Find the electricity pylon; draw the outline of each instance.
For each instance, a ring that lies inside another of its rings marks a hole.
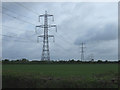
[[[86,43],[81,43],[81,61],[85,60],[84,59],[84,47],[85,49],[84,44]]]
[[[90,54],[90,59],[93,63],[94,61],[94,54]]]
[[[39,28],[43,28],[44,30],[44,35],[37,36],[39,37],[37,38],[42,37],[43,39],[43,47],[42,52],[41,61],[50,61],[50,55],[49,46],[49,42],[48,38],[51,37],[55,38],[54,37],[54,35],[48,35],[48,28],[53,27],[55,27],[56,28],[56,32],[57,32],[57,26],[55,25],[49,25],[48,22],[48,17],[52,17],[52,21],[54,21],[54,19],[53,15],[47,14],[47,11],[45,11],[45,14],[41,15],[39,15],[39,21],[40,23],[40,18],[43,17],[44,17],[44,25],[42,25],[36,26],[36,30],[39,26]]]

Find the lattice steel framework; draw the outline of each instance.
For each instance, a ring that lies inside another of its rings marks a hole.
[[[48,14],[46,10],[45,13],[46,14],[40,15],[39,16],[39,21],[40,23],[40,18],[43,17],[44,17],[44,25],[42,25],[36,26],[36,30],[37,28],[37,27],[45,29],[44,30],[44,35],[37,36],[39,37],[37,38],[42,37],[43,37],[43,47],[42,52],[41,61],[50,61],[50,57],[49,44],[49,39],[47,38],[52,37],[54,38],[54,35],[48,35],[48,31],[49,29],[47,28],[54,27],[56,28],[56,33],[57,31],[57,26],[55,25],[49,25],[48,22],[48,17],[52,17],[52,21],[54,21],[54,19],[53,15]]]
[[[84,47],[85,49],[84,44],[86,43],[81,43],[81,61],[85,60],[84,59]]]

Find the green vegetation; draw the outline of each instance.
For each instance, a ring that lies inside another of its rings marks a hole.
[[[96,61],[81,61],[79,60],[75,61],[74,59],[66,61],[64,60],[54,61],[50,60],[52,61],[42,61],[34,60],[30,61],[24,58],[23,59],[17,60],[10,60],[8,59],[2,60],[2,64],[84,64],[82,63],[86,64],[90,63],[89,64],[91,63],[92,64],[98,63],[97,64],[99,63],[100,64],[115,63],[119,63],[120,61],[120,60],[118,61],[110,61],[106,60],[104,61],[100,60]]]
[[[2,68],[3,70],[3,88],[9,88],[13,87],[20,88],[18,87],[27,88],[101,88],[117,88],[118,86],[118,78],[117,80],[118,74],[118,64],[114,63],[108,64],[100,64],[94,63],[96,64],[3,64]]]

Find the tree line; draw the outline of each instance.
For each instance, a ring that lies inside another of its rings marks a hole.
[[[66,61],[64,60],[54,61],[52,60],[48,61],[44,61],[34,60],[30,61],[27,59],[23,58],[23,59],[16,60],[12,60],[6,59],[2,60],[2,64],[76,64],[89,63],[120,63],[120,60],[116,61],[110,61],[106,60],[104,61],[100,60],[94,61],[86,61],[74,60],[74,59]]]

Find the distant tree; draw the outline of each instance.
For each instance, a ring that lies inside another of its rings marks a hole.
[[[9,59],[6,59],[3,61],[8,62],[9,62]]]
[[[16,60],[16,62],[19,62],[21,60]]]
[[[2,63],[9,63],[10,62],[9,59],[4,59],[6,60],[2,60]]]
[[[28,62],[30,61],[24,58],[20,61],[24,63],[26,62]]]
[[[80,60],[77,60],[77,62],[80,62]]]
[[[102,63],[102,60],[99,60],[96,62],[101,63]]]
[[[73,59],[71,60],[70,61],[70,62],[74,62],[74,59]]]
[[[92,62],[94,62],[94,59],[91,59]]]
[[[108,63],[108,60],[105,60],[105,63]]]
[[[118,60],[118,63],[120,63],[120,60]]]

